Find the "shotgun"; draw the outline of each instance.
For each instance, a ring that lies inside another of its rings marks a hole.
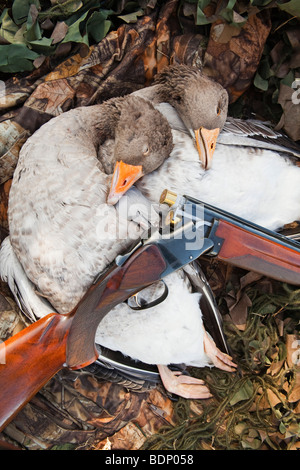
[[[0,432],[22,408],[57,372],[64,368],[76,370],[88,366],[97,360],[98,354],[95,343],[95,336],[97,328],[104,316],[118,304],[125,301],[146,287],[194,261],[203,255],[220,259],[248,270],[253,270],[273,278],[293,284],[300,285],[300,244],[219,209],[187,196],[179,196],[167,190],[161,194],[161,224],[159,228],[152,227],[124,253],[120,254],[106,269],[97,276],[85,295],[75,308],[69,314],[63,315],[55,313],[47,315],[4,342],[0,344]]]

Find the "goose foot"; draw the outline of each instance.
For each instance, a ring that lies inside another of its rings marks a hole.
[[[185,375],[178,371],[171,371],[166,365],[157,365],[161,379],[166,390],[184,398],[191,399],[203,399],[213,397],[203,380],[193,377]],[[220,351],[211,337],[204,330],[204,350],[213,365],[218,368],[225,371],[230,372],[236,371],[237,365],[232,361],[232,357]]]
[[[237,364],[232,361],[232,357],[224,353],[218,349],[215,343],[211,337],[204,331],[204,350],[207,355],[215,367],[228,372],[232,372],[236,371]]]
[[[190,376],[184,375],[178,371],[171,371],[167,366],[161,365],[157,365],[160,375],[161,379],[166,390],[179,396],[184,398],[191,399],[203,399],[213,397],[206,385],[204,385],[204,381]]]

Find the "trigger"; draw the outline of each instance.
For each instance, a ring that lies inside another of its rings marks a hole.
[[[144,299],[139,299],[139,294],[143,291],[141,291],[127,299],[126,302],[129,307],[133,310],[143,310],[148,309],[157,305],[161,303],[167,298],[168,294],[168,288],[166,284],[163,280],[159,281],[164,284],[164,291],[160,297],[156,299],[151,302],[147,303]]]

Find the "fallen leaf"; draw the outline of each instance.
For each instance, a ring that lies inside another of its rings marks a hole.
[[[27,48],[25,44],[11,44],[7,45],[2,45],[0,49],[0,71],[7,73],[30,71],[33,69],[33,65],[32,61],[36,59],[39,55],[39,54]]]
[[[292,368],[296,366],[300,366],[300,338],[298,335],[294,334],[287,334],[286,337],[287,359],[287,363],[290,368]],[[299,367],[299,371],[300,373],[300,369]]]
[[[275,129],[275,130],[279,130],[283,129],[294,141],[300,140],[300,127],[298,124],[300,121],[300,108],[298,100],[294,102],[293,98],[296,93],[294,89],[282,83],[280,85],[279,93],[278,102],[281,106],[283,110],[283,113],[281,118]]]
[[[131,422],[129,423],[113,435],[109,437],[109,441],[105,439],[101,441],[96,445],[95,450],[139,450],[141,446],[142,446],[146,439],[145,435],[142,432],[136,425]]]
[[[248,400],[253,394],[253,385],[249,378],[242,384],[242,385],[240,389],[236,392],[232,398],[231,397],[230,403],[232,406],[241,401]]]
[[[143,15],[144,14],[143,10],[138,10],[138,11],[131,13],[129,13],[124,15],[120,15],[117,17],[128,23],[134,23],[137,21],[138,17]]]
[[[67,24],[63,21],[60,21],[59,23],[58,21],[50,37],[52,40],[52,44],[56,44],[64,39],[67,33],[69,28]]]
[[[270,389],[267,389],[267,395],[269,404],[274,408],[277,404],[281,402],[280,398]]]
[[[289,445],[289,450],[300,450],[300,440],[294,443],[290,446]]]
[[[6,227],[8,230],[8,218],[7,214],[8,208],[8,198],[12,180],[8,180],[8,181],[0,186],[0,226],[2,227]]]
[[[3,14],[2,18],[0,32],[0,36],[5,39],[8,43],[10,43],[14,42],[16,33],[19,29],[19,28],[10,16],[8,10]]]
[[[212,32],[211,37],[212,37],[214,41],[221,43],[227,43],[233,38],[231,37],[238,36],[240,33],[240,28],[230,25],[226,23],[219,23],[221,24],[216,24],[212,30]]]
[[[225,87],[228,92],[230,103],[235,102],[252,83],[263,52],[264,47],[271,28],[271,23],[267,10],[262,14],[252,15],[245,24],[241,27],[238,35],[235,34],[235,30],[228,30],[228,39],[233,31],[234,32],[228,42],[223,42],[224,38],[218,32],[214,35],[214,28],[220,29],[220,21],[219,20],[212,24],[211,31],[207,48],[205,55],[204,71],[213,78]],[[221,40],[214,40],[218,36]]]
[[[250,299],[246,293],[240,290],[235,295],[233,291],[229,292],[225,299],[229,310],[229,314],[233,322],[237,327],[242,325],[246,325],[248,316],[248,310],[250,306],[251,308],[252,303]]]
[[[281,369],[285,361],[283,360],[279,361],[273,361],[267,371],[267,374],[270,374],[272,376],[276,375]]]
[[[37,8],[36,9],[40,6],[39,4],[39,0],[14,0],[12,3],[12,12],[13,18],[16,24],[18,25],[23,23],[27,18],[30,11],[31,6],[33,5]]]
[[[75,92],[69,85],[66,79],[59,79],[61,80],[48,81],[40,84],[36,89],[31,96],[40,100],[45,99],[47,103],[43,111],[50,114],[57,115],[61,113],[61,107],[65,101],[74,97]]]
[[[280,9],[285,11],[291,15],[293,16],[300,17],[300,5],[299,0],[291,0],[282,4],[280,1],[277,1],[277,5]]]

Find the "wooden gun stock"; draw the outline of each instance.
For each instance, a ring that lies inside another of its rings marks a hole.
[[[57,372],[63,368],[77,369],[88,365],[95,361],[98,356],[95,345],[95,336],[97,327],[105,315],[113,308],[143,288],[160,279],[166,267],[165,260],[157,246],[149,244],[141,247],[134,251],[123,265],[119,266],[114,263],[91,287],[75,309],[67,315],[49,314],[23,330],[0,345],[0,388],[1,392],[0,409],[0,432],[21,409]]]
[[[26,328],[0,345],[1,349],[1,356],[3,364],[0,365],[0,383],[1,391],[0,414],[0,430],[2,430],[8,423],[20,410],[48,381],[56,372],[63,368],[66,358],[66,347],[68,331],[72,319],[58,314],[50,314]]]
[[[296,285],[300,285],[300,244],[298,251],[282,244],[278,243],[270,238],[261,236],[257,234],[225,220],[219,220],[215,235],[222,240],[220,249],[217,255],[219,259],[246,270],[252,270],[259,273],[280,281]]]

